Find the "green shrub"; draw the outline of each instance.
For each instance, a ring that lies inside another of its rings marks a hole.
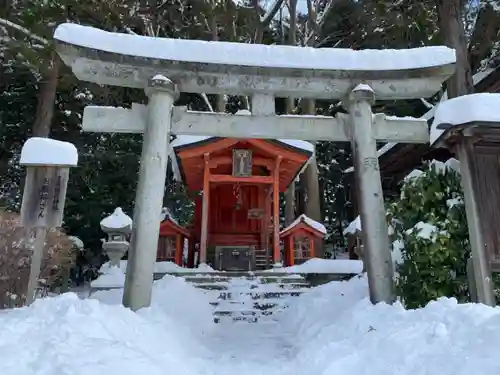
[[[451,158],[447,163],[435,162],[429,163],[423,171],[415,170],[403,181],[400,199],[388,205],[388,218],[393,229],[392,240],[403,244],[402,259],[396,269],[398,276],[396,280],[396,288],[398,295],[409,309],[424,306],[430,301],[442,296],[455,297],[460,301],[467,301],[469,298],[466,269],[466,262],[470,253],[466,217],[458,167],[458,162]]]

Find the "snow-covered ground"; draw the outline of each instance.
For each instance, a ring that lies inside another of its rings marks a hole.
[[[404,375],[437,374],[476,375],[500,373],[497,350],[500,346],[500,309],[473,304],[458,305],[454,299],[441,299],[420,310],[406,311],[400,305],[390,306],[382,304],[373,307],[367,299],[366,279],[357,277],[348,282],[334,282],[315,288],[299,297],[290,297],[288,309],[277,315],[276,321],[260,321],[256,324],[227,322],[213,324],[210,303],[213,296],[193,287],[181,279],[168,276],[154,284],[153,307],[134,313],[120,306],[121,291],[98,292],[92,299],[82,300],[72,293],[52,298],[37,300],[31,307],[0,312],[0,373],[11,375],[82,375],[121,374],[232,375],[236,374],[297,375],[309,374]]]

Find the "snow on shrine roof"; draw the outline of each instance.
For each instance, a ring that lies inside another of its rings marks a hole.
[[[160,220],[161,222],[168,219],[174,223],[178,225],[179,225],[178,221],[173,216],[168,208],[164,207],[160,215]]]
[[[127,215],[123,211],[120,207],[117,207],[112,214],[103,219],[100,223],[101,227],[104,227],[112,229],[120,229],[128,227],[132,227],[132,219]]]
[[[437,107],[431,129],[430,141],[432,145],[451,127],[458,125],[466,124],[472,122],[495,122],[500,123],[500,94],[494,93],[480,93],[476,94],[466,95],[447,100],[439,104]]]
[[[373,71],[400,70],[432,67],[456,63],[455,51],[447,47],[439,46],[424,47],[404,50],[366,50],[356,51],[348,49],[332,48],[316,48],[276,45],[271,46],[259,44],[202,41],[161,38],[115,33],[76,24],[64,23],[55,28],[54,39],[63,42],[86,48],[95,49],[117,54],[183,62],[257,67],[330,70],[364,70]]]
[[[361,231],[362,229],[360,216],[359,215],[344,229],[343,234],[345,236],[349,234],[354,234],[358,231]]]
[[[310,218],[304,214],[301,214],[297,219],[279,233],[281,235],[298,225],[303,222],[304,223],[310,227],[321,233],[326,234],[327,232],[326,228],[323,224],[316,221]]]
[[[22,148],[20,160],[20,165],[37,166],[77,166],[78,162],[78,153],[76,148],[72,143],[60,141],[48,138],[33,137],[28,139],[24,144]]]
[[[171,144],[172,148],[176,149],[185,146],[209,140],[215,140],[220,139],[216,137],[202,136],[181,135],[176,138]],[[314,145],[309,142],[300,140],[282,139],[277,139],[276,141],[280,142],[301,150],[306,151],[310,153],[314,153]]]

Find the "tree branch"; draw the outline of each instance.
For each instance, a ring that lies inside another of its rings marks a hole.
[[[28,29],[11,21],[7,20],[3,18],[0,18],[0,25],[5,25],[3,26],[9,27],[24,34],[24,35],[45,45],[49,45],[50,43],[48,40],[34,33],[33,33]]]

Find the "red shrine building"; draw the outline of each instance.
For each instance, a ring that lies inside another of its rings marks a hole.
[[[173,260],[180,266],[182,257],[180,241],[187,239],[187,267],[194,267],[201,263],[210,264],[213,268],[223,270],[250,270],[265,269],[281,259],[279,215],[279,193],[284,192],[303,170],[314,153],[314,146],[308,142],[291,140],[236,139],[195,136],[179,136],[172,144],[175,157],[173,157],[174,170],[189,192],[199,192],[196,198],[193,222],[188,229],[183,228],[168,217],[161,223],[159,251],[165,243],[165,235],[169,232],[171,247],[176,250],[168,257],[163,255],[161,260]],[[289,264],[293,264],[288,251],[285,258]]]

